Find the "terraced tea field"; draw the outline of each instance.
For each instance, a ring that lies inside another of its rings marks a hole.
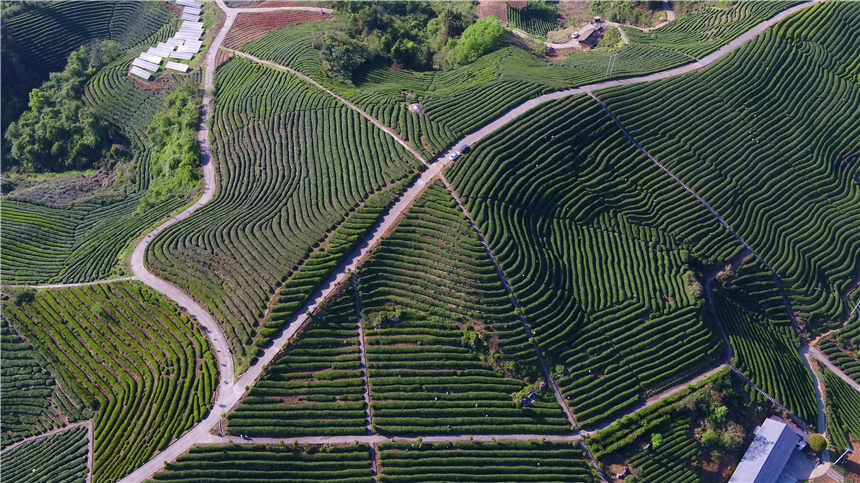
[[[309,324],[307,329],[296,342],[288,347],[283,355],[270,365],[265,376],[254,385],[238,407],[227,415],[227,431],[233,435],[276,436],[353,434],[365,434],[367,430],[366,411],[357,326],[358,315],[355,309],[355,291],[350,285],[329,303]]]
[[[128,1],[124,2],[102,1],[83,2],[64,0],[53,2],[36,2],[17,5],[21,8],[7,10],[4,19],[4,50],[7,56],[2,75],[4,86],[2,131],[26,109],[29,91],[48,79],[50,73],[62,70],[70,53],[82,45],[97,40],[113,40],[126,48],[161,37],[160,32],[170,28],[170,24],[176,17],[165,4],[160,2]]]
[[[384,443],[379,445],[380,481],[385,482],[453,481],[503,481],[512,482],[545,481],[590,482],[596,480],[593,470],[589,465],[584,450],[576,443],[557,443],[534,441],[486,442],[455,441],[417,444],[405,442]]]
[[[692,14],[684,16],[657,29],[649,31],[644,31],[631,27],[622,27],[632,44],[675,51],[692,58],[698,59],[726,44],[756,24],[797,3],[793,1],[779,1],[763,2],[745,1],[736,3],[728,7],[709,5]]]
[[[471,212],[500,263],[551,367],[580,424],[590,426],[625,410],[668,383],[717,360],[724,350],[711,332],[699,307],[702,299],[690,263],[696,258],[707,263],[729,259],[739,247],[683,189],[665,176],[620,135],[609,117],[588,97],[573,97],[544,104],[476,144],[466,159],[447,168],[450,181]],[[541,130],[525,128],[541,124]]]
[[[853,442],[860,442],[860,394],[831,371],[824,369],[823,372],[828,404],[827,411],[828,416],[827,427],[832,443],[841,452]]]
[[[155,474],[152,481],[197,482],[203,481],[240,482],[251,480],[308,482],[313,481],[335,481],[349,483],[367,482],[372,481],[370,446],[364,445],[310,447],[302,448],[254,444],[250,445],[217,445],[195,446],[188,454],[178,457],[176,462],[167,464],[164,470]]]
[[[758,37],[714,68],[638,86],[607,89],[598,94],[633,137],[659,161],[704,198],[756,251],[775,270],[797,316],[812,331],[839,325],[830,323],[845,318],[850,310],[843,297],[856,284],[856,262],[860,256],[860,240],[850,234],[860,229],[860,184],[856,183],[858,164],[847,161],[855,158],[860,134],[860,91],[857,84],[856,52],[860,49],[857,36],[847,35],[860,18],[860,7],[853,5],[819,4],[793,16]]]
[[[817,412],[813,380],[800,358],[797,350],[800,344],[799,338],[790,325],[773,321],[756,312],[750,311],[721,295],[715,295],[718,316],[729,337],[730,342],[734,350],[733,364],[757,385],[784,405],[794,414],[814,426]]]
[[[81,415],[65,394],[59,390],[51,370],[46,369],[47,361],[9,325],[7,319],[0,319],[0,349],[3,355],[3,363],[0,369],[2,380],[0,387],[0,403],[3,407],[2,416],[2,446],[5,447],[27,437],[36,435],[63,426],[63,419],[81,419]]]
[[[474,63],[457,68],[432,72],[412,72],[387,63],[370,63],[352,79],[356,87],[347,87],[333,80],[325,73],[313,44],[313,32],[327,27],[326,21],[280,28],[242,46],[242,51],[298,70],[334,90],[395,130],[416,149],[430,157],[442,152],[456,140],[493,120],[503,113],[526,100],[551,91],[605,80],[611,53],[602,51],[577,53],[561,61],[549,62],[538,58],[517,47],[507,47],[483,56]],[[717,49],[749,28],[788,6],[788,2],[743,2],[725,11],[718,11],[689,20],[684,19],[666,35],[661,28],[649,35],[641,34],[642,42],[634,41],[618,51],[611,77],[627,77],[663,70],[693,61],[687,50],[703,55]],[[526,22],[526,29],[544,31],[552,22]],[[425,110],[419,115],[409,112],[408,105],[415,102],[424,104]],[[684,40],[686,49],[673,47],[676,40]],[[693,40],[703,38],[703,43]]]
[[[786,299],[810,335],[836,328],[819,344],[847,374],[853,371],[856,321],[845,322],[856,292],[859,243],[851,234],[860,222],[856,141],[860,132],[856,35],[860,8],[850,4],[816,4],[781,22],[720,61],[686,76],[674,69],[645,84],[603,83],[612,90],[566,91],[521,104],[544,93],[604,78],[609,51],[549,63],[516,46],[506,46],[467,66],[415,73],[378,60],[365,65],[349,88],[327,79],[313,42],[314,31],[331,20],[267,30],[332,12],[303,6],[255,25],[219,1],[225,28],[214,34],[204,73],[168,78],[144,89],[126,77],[127,57],[100,71],[87,86],[86,103],[123,130],[135,152],[134,186],[109,203],[58,208],[3,199],[3,277],[7,280],[85,280],[118,273],[116,261],[132,237],[143,235],[132,260],[136,280],[37,290],[3,287],[2,446],[79,421],[92,431],[94,481],[596,481],[622,468],[641,481],[698,481],[731,471],[753,426],[784,407],[809,423],[826,420],[833,446],[844,447],[857,437],[857,395],[843,372],[821,372],[827,395],[825,412],[801,357],[825,358],[802,344]],[[145,227],[189,198],[124,218],[149,186],[147,125],[177,82],[197,82],[204,81],[200,150],[206,163],[204,197],[148,234]],[[680,65],[724,45],[754,23],[788,5],[740,3],[720,9],[710,8],[647,34],[619,51],[619,77]],[[40,479],[79,481],[84,475],[80,428],[24,442],[1,456],[23,478],[37,465]],[[225,40],[247,52],[298,69],[395,129],[382,130],[353,106],[295,75],[219,47]],[[423,164],[401,145],[400,136],[430,158],[464,135],[472,148],[455,160]],[[412,102],[423,103],[423,114],[408,112]]]
[[[84,99],[90,108],[117,127],[128,138],[134,159],[129,167],[134,173],[129,182],[104,196],[66,206],[45,205],[6,199],[2,201],[0,238],[3,244],[1,273],[5,283],[30,284],[87,282],[121,274],[120,261],[121,254],[133,239],[159,219],[188,202],[185,198],[172,198],[139,212],[138,206],[150,183],[150,148],[146,130],[153,117],[163,106],[163,100],[178,80],[156,94],[140,89],[127,76],[127,64],[133,54],[129,58],[110,65],[96,73],[86,86]]]
[[[95,413],[94,482],[114,481],[147,460],[155,451],[160,450],[209,411],[218,374],[206,337],[191,318],[150,290],[131,281],[91,286],[37,291],[33,303],[4,304],[4,315],[33,345],[52,370],[60,388],[76,409],[87,414]]]
[[[55,434],[32,440],[3,453],[0,457],[0,464],[3,468],[3,480],[25,483],[34,482],[83,483],[88,472],[87,463],[88,448],[87,428],[83,426],[78,426]]]
[[[452,320],[405,311],[397,317],[382,318],[379,322],[369,319],[364,321],[366,335],[368,371],[374,430],[384,434],[470,434],[533,433],[551,434],[568,432],[571,427],[550,392],[545,392],[530,406],[520,405],[515,395],[527,387],[522,381],[506,376],[479,358],[477,354],[465,346],[464,333]]]
[[[537,376],[536,356],[496,270],[473,228],[441,181],[435,180],[413,204],[393,231],[384,239],[374,255],[361,266],[359,283],[365,319],[371,318],[375,312],[405,309],[457,320],[465,326],[470,323],[480,337],[479,348],[500,367],[505,366],[517,373]]]
[[[209,307],[225,331],[240,370],[256,356],[255,342],[264,347],[275,326],[262,333],[260,326],[275,301],[274,295],[342,222],[365,200],[412,174],[419,164],[393,140],[350,109],[339,105],[337,100],[296,77],[235,57],[217,69],[216,107],[213,114],[214,160],[217,164],[219,184],[215,200],[184,221],[169,228],[149,246],[146,262],[156,273],[178,285]]]

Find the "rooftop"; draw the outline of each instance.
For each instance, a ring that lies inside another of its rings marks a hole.
[[[796,447],[796,444],[803,439],[786,424],[775,419],[769,418],[754,430],[755,437],[729,481],[737,483],[767,483],[776,482]]]

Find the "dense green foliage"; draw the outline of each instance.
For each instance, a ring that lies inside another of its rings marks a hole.
[[[153,481],[200,482],[204,481],[233,482],[261,481],[296,482],[330,481],[344,483],[368,483],[372,480],[371,449],[366,445],[307,447],[301,449],[296,447],[253,445],[211,445],[195,446],[172,462],[166,464],[165,470],[154,475]]]
[[[2,453],[0,460],[3,470],[3,480],[24,483],[48,482],[55,483],[84,483],[88,471],[87,464],[88,444],[86,427],[79,426],[48,436],[33,440],[11,450]]]
[[[72,52],[63,71],[51,74],[50,80],[30,92],[28,108],[16,122],[11,123],[4,137],[9,152],[4,161],[4,169],[14,166],[23,171],[31,172],[86,168],[96,164],[105,159],[111,143],[108,127],[82,100],[85,83],[104,65],[116,58],[120,52],[120,45],[111,41],[105,41],[86,48],[82,47]]]
[[[542,2],[529,2],[528,5],[522,8],[517,8],[506,3],[506,14],[509,25],[522,30],[530,34],[540,36],[544,36],[550,31],[560,28],[561,24],[558,18],[557,8],[554,4],[550,4]]]
[[[556,379],[581,425],[590,426],[613,416],[644,400],[648,395],[715,362],[724,350],[704,322],[693,264],[727,259],[739,250],[737,244],[693,197],[633,147],[594,100],[584,95],[543,104],[474,145],[471,154],[447,167],[450,181],[483,231],[552,367],[558,364]]]
[[[487,442],[454,441],[456,442],[423,443],[391,442],[379,445],[380,481],[384,483],[442,481],[494,481],[517,482],[540,481],[576,482],[590,482],[596,480],[582,448],[578,443],[556,443],[533,441]]]
[[[478,21],[466,28],[461,37],[457,39],[452,39],[449,43],[452,47],[448,59],[453,65],[462,65],[472,63],[482,56],[496,49],[500,46],[505,35],[505,29],[497,18],[491,16]]]
[[[823,369],[826,398],[827,429],[832,443],[838,451],[842,451],[850,446],[852,442],[860,442],[860,392],[857,391],[831,371]]]
[[[843,296],[856,285],[856,262],[860,256],[860,239],[852,235],[860,226],[860,163],[848,161],[856,158],[860,136],[860,88],[857,84],[859,37],[860,4],[819,4],[798,12],[708,69],[638,86],[609,89],[598,94],[638,142],[683,181],[704,198],[756,251],[775,270],[795,312],[810,331],[833,326],[850,311]]]
[[[364,63],[372,59],[385,58],[409,69],[428,70],[434,63],[441,64],[452,47],[448,42],[457,36],[472,23],[471,4],[464,2],[334,2],[335,20],[325,23],[324,31],[316,36],[315,46],[320,52],[319,57],[328,73],[350,86],[353,76]]]
[[[157,206],[170,197],[188,196],[190,192],[197,187],[197,181],[200,177],[200,150],[197,138],[197,130],[199,126],[202,105],[197,83],[185,82],[165,97],[164,104],[165,109],[154,116],[147,130],[147,135],[153,147],[150,159],[152,167],[150,185],[141,203],[145,207]]]
[[[393,231],[381,241],[379,248],[360,268],[360,287],[365,318],[371,318],[377,313],[402,308],[453,319],[472,326],[476,338],[472,347],[494,366],[502,368],[508,373],[537,377],[536,355],[519,320],[513,313],[514,309],[494,265],[488,256],[476,233],[441,181],[435,180],[413,204]]]
[[[349,286],[328,302],[308,323],[307,329],[266,369],[266,374],[257,381],[236,409],[228,414],[227,430],[230,434],[272,436],[355,434],[365,434],[367,423],[358,334],[358,315],[355,309],[355,290]]]
[[[95,411],[94,482],[113,482],[139,465],[203,417],[210,408],[218,370],[205,335],[193,320],[172,303],[137,283],[122,282],[37,292],[35,301],[29,304],[4,306],[4,314],[52,367],[59,386],[76,409]]]
[[[213,159],[219,174],[216,198],[187,219],[165,230],[149,247],[146,263],[162,276],[170,280],[206,305],[223,327],[240,371],[257,355],[256,343],[264,344],[280,327],[285,317],[283,311],[274,325],[261,328],[265,312],[281,302],[278,290],[361,202],[407,177],[418,167],[418,162],[387,134],[338,101],[295,76],[234,57],[216,70],[216,98],[212,121]],[[320,267],[328,274],[338,261],[325,259]]]
[[[160,2],[136,1],[86,1],[62,0],[51,2],[7,2],[3,4],[2,26],[0,30],[3,62],[2,75],[2,133],[26,109],[30,90],[47,80],[50,73],[62,70],[70,53],[77,48],[94,40],[114,40],[126,48],[147,41],[173,17],[166,5]]]
[[[367,349],[367,362],[374,430],[386,434],[479,433],[562,433],[570,430],[570,426],[550,391],[543,392],[538,400],[528,406],[520,404],[519,396],[526,387],[522,381],[506,376],[481,360],[471,347],[466,331],[451,321],[410,311],[398,311],[363,320]]]
[[[9,325],[6,319],[0,319],[0,352],[2,352],[2,365],[0,365],[0,404],[3,408],[0,424],[2,435],[2,447],[20,440],[62,426],[64,417],[75,421],[81,416],[75,407],[58,387],[45,359]],[[3,303],[18,303],[7,300]]]

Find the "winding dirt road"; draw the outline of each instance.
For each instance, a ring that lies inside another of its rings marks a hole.
[[[199,136],[204,169],[204,191],[201,199],[151,232],[136,246],[132,256],[132,269],[136,278],[180,304],[199,320],[212,340],[221,373],[214,408],[207,417],[120,482],[136,482],[144,480],[196,444],[209,442],[244,441],[210,434],[210,430],[218,425],[222,414],[233,408],[262,372],[306,320],[306,312],[314,309],[331,295],[357,267],[359,263],[393,226],[401,215],[450,161],[449,156],[456,148],[451,149],[436,159],[406,191],[388,212],[332,273],[301,309],[289,321],[284,330],[245,373],[236,381],[232,357],[226,340],[216,322],[206,310],[177,288],[149,272],[144,265],[145,251],[151,241],[166,228],[189,216],[210,201],[215,194],[216,180],[206,124],[212,108],[211,90],[213,85],[216,55],[238,13],[268,11],[260,9],[230,9],[218,0],[217,5],[227,14],[224,24],[207,52],[204,80],[203,113]],[[756,26],[722,48],[694,63],[650,75],[607,81],[547,94],[525,102],[452,145],[473,144],[537,105],[547,101],[608,87],[651,81],[681,75],[710,65],[788,15],[807,6],[812,2],[793,7]],[[306,76],[286,67],[233,51],[237,54],[294,74],[331,94],[372,121],[423,161],[420,155],[389,128]],[[390,437],[370,435],[364,436],[296,438],[285,438],[284,442],[295,440],[324,444],[368,439],[372,443],[387,441]],[[495,435],[496,439],[553,439],[548,435]],[[449,441],[454,435],[425,437],[423,441]],[[577,441],[581,435],[560,436],[566,441]],[[307,9],[303,7],[283,7],[275,10]],[[474,440],[494,437],[473,435]],[[267,442],[264,438],[249,442]]]

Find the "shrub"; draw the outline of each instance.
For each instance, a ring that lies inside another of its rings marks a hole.
[[[449,42],[452,48],[448,58],[449,62],[455,65],[462,65],[474,62],[480,57],[494,50],[500,46],[506,30],[495,16],[489,16],[476,22],[467,28],[459,39]]]
[[[819,453],[825,449],[827,445],[826,440],[822,434],[814,433],[809,436],[808,444],[811,449],[816,452]]]

